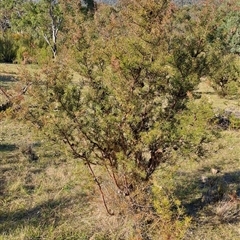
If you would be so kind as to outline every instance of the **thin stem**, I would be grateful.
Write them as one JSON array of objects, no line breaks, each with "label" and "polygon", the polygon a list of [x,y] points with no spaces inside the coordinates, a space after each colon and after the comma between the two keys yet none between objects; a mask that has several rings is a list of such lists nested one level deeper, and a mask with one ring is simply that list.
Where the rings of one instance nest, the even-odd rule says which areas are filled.
[{"label": "thin stem", "polygon": [[102,199],[103,202],[106,210],[109,215],[114,215],[114,213],[110,211],[110,210],[107,205],[103,191],[101,185],[96,176],[92,168],[90,163],[87,161],[86,162],[86,163],[94,179],[98,186]]}]

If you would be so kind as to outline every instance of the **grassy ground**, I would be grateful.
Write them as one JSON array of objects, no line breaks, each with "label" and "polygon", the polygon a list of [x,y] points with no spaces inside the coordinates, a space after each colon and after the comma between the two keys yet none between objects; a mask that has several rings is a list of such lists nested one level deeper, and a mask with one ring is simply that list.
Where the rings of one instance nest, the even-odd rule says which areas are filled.
[{"label": "grassy ground", "polygon": [[[239,239],[240,235],[240,204],[239,200],[240,192],[240,157],[239,153],[240,143],[239,144],[240,132],[228,130],[223,133],[222,137],[208,146],[210,152],[208,157],[198,161],[185,160],[181,165],[181,171],[179,171],[179,195],[183,202],[189,214],[193,216],[193,222],[192,227],[188,233],[186,239],[230,239]],[[234,198],[237,196],[238,200]]]},{"label": "grassy ground", "polygon": [[[117,218],[106,216],[99,197],[92,189],[94,185],[87,173],[85,166],[80,162],[73,159],[65,153],[64,147],[50,143],[41,135],[25,123],[21,123],[15,120],[0,116],[0,240],[11,239],[19,240],[24,239],[97,239],[118,239],[116,230],[126,228],[128,224],[120,226]],[[235,240],[240,239],[240,204],[237,199],[240,195],[240,131],[232,129],[222,131],[222,137],[215,142],[205,146],[209,153],[207,158],[197,159],[182,159],[180,167],[176,174],[175,183],[178,189],[176,193],[186,208],[187,212],[193,219],[191,227],[187,233],[185,239],[214,240],[224,239]],[[238,100],[228,100],[219,98],[207,84],[203,81],[200,90],[219,109],[233,108],[238,112],[239,104]],[[8,89],[14,84],[20,67],[16,65],[0,64],[0,85]],[[113,238],[104,236],[106,232]]]},{"label": "grassy ground", "polygon": [[59,150],[57,146],[52,145],[42,140],[32,138],[34,134],[29,131],[29,127],[20,124],[13,121],[6,121],[2,120],[0,138],[1,138],[0,147],[1,160],[0,167],[0,239],[68,239],[69,235],[73,239],[84,239],[85,232],[83,221],[90,218],[91,209],[88,205],[88,199],[92,194],[89,187],[91,183],[84,173],[84,169],[81,163],[72,160]]}]

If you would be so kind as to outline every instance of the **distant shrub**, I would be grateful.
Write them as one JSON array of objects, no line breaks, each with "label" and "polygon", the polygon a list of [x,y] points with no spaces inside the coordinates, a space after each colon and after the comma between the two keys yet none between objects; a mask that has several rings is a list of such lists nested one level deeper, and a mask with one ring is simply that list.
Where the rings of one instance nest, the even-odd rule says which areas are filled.
[{"label": "distant shrub", "polygon": [[213,86],[218,93],[220,95],[225,97],[230,96],[228,97],[236,96],[238,93],[238,81],[240,77],[240,70],[238,65],[237,56],[232,54],[229,54],[224,56],[219,53],[215,52],[212,56],[215,60],[212,60],[212,65],[210,69],[210,76],[212,80],[213,84]]},{"label": "distant shrub", "polygon": [[0,61],[3,62],[11,63],[15,60],[17,52],[18,47],[17,46],[12,38],[11,34],[7,33],[5,33],[0,36]]}]

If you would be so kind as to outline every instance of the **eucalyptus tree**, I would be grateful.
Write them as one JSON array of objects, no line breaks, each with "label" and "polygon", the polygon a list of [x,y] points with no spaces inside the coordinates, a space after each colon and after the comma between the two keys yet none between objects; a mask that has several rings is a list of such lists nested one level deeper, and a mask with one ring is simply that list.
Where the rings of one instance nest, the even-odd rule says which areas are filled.
[{"label": "eucalyptus tree", "polygon": [[12,26],[12,20],[13,16],[17,16],[15,15],[21,16],[21,7],[25,0],[18,0],[20,1],[12,0],[1,0],[0,3],[0,27],[2,31],[5,31]]},{"label": "eucalyptus tree", "polygon": [[57,55],[58,42],[59,30],[60,32],[62,27],[63,21],[63,14],[60,9],[58,1],[54,0],[40,0],[38,1],[32,1],[25,3],[24,8],[25,13],[19,21],[23,28],[25,27],[29,29],[31,34],[32,31],[38,37],[42,37],[51,49],[52,55],[55,59]]},{"label": "eucalyptus tree", "polygon": [[13,62],[15,59],[17,54],[18,46],[18,45],[14,38],[13,23],[13,18],[15,18],[15,16],[21,16],[22,10],[21,12],[22,5],[24,2],[24,0],[21,0],[17,1],[13,0],[5,1],[7,0],[3,0],[1,1],[0,2],[0,60],[6,62]]}]

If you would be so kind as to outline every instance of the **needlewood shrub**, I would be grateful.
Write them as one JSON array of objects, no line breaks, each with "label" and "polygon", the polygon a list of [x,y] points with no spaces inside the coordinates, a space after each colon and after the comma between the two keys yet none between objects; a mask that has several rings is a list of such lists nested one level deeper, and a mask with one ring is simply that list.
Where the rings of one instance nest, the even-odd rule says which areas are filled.
[{"label": "needlewood shrub", "polygon": [[[216,45],[209,45],[207,37],[212,25],[208,23],[209,15],[201,12],[199,7],[181,15],[181,10],[166,0],[158,1],[132,0],[123,2],[118,8],[102,7],[89,20],[85,15],[82,19],[77,17],[80,12],[76,11],[76,19],[69,18],[69,23],[73,23],[74,28],[66,24],[69,36],[65,39],[65,57],[48,63],[43,69],[42,73],[32,78],[31,93],[35,103],[24,116],[45,132],[51,140],[64,142],[73,158],[83,162],[95,182],[108,215],[124,216],[125,219],[131,219],[130,230],[142,237],[147,238],[160,236],[164,239],[178,239],[182,238],[188,226],[190,219],[186,217],[179,201],[173,194],[175,182],[171,182],[172,172],[166,172],[166,176],[159,174],[158,170],[165,165],[177,164],[177,155],[190,154],[201,156],[205,153],[203,145],[215,138],[211,123],[213,113],[211,105],[204,99],[196,102],[193,93],[203,76],[218,74],[215,78],[216,84],[220,76],[227,77],[227,83],[236,80],[228,75],[229,68],[223,69],[221,74],[217,71],[224,66],[214,58],[222,52],[214,53]],[[169,187],[160,183],[163,178],[169,179],[171,183]],[[156,230],[159,223],[160,233]],[[224,64],[230,60],[226,57]],[[73,68],[76,72],[74,78]]]}]

